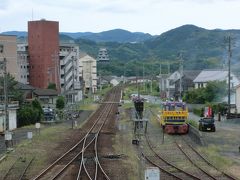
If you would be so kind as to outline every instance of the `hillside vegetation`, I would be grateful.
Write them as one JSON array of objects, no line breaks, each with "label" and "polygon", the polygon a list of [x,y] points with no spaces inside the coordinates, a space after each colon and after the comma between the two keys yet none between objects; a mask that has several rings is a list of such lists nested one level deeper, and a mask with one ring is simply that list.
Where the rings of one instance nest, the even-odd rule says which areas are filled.
[{"label": "hillside vegetation", "polygon": [[[97,58],[98,51],[100,47],[107,47],[111,61],[111,64],[99,64],[98,73],[105,75],[113,74],[116,75],[123,75],[124,73],[128,76],[142,75],[143,73],[148,76],[159,74],[160,70],[160,63],[162,63],[162,73],[167,73],[167,63],[171,63],[170,70],[171,72],[179,68],[179,55],[181,52],[184,63],[184,69],[198,69],[221,68],[226,67],[227,61],[227,48],[226,37],[231,35],[232,39],[232,69],[237,72],[240,67],[239,58],[240,60],[240,30],[219,30],[221,29],[209,30],[192,25],[185,25],[166,32],[158,36],[151,36],[150,34],[138,33],[131,33],[131,32],[119,29],[97,33],[92,33],[88,32],[84,33],[60,33],[60,41],[69,41],[74,42],[79,45],[81,52],[85,52],[95,58]],[[24,32],[18,32],[23,36]]]}]

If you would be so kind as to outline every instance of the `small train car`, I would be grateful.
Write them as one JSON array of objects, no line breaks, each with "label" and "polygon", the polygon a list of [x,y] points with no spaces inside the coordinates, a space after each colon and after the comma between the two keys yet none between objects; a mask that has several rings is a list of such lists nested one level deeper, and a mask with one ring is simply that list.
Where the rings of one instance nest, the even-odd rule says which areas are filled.
[{"label": "small train car", "polygon": [[188,111],[185,103],[181,102],[175,102],[169,101],[171,102],[164,102],[162,105],[162,109],[160,112],[160,124],[162,127],[165,133],[172,134],[184,134],[188,133],[189,127],[187,123],[188,115]]}]

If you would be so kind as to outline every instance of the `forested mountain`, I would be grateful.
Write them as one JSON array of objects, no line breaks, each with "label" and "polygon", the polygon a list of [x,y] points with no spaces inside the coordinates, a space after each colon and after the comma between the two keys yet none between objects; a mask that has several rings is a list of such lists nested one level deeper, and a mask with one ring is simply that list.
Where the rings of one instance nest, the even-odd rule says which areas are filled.
[{"label": "forested mountain", "polygon": [[[100,33],[83,33],[81,38],[76,39],[77,35],[69,34],[68,33],[60,34],[60,41],[73,41],[79,45],[80,51],[85,52],[96,58],[100,47],[107,47],[109,54],[111,63],[103,65],[99,65],[99,72],[103,74],[110,74],[123,75],[124,71],[123,68],[125,65],[125,73],[128,75],[142,74],[140,73],[145,65],[145,73],[149,75],[153,73],[158,75],[159,71],[159,64],[162,63],[162,73],[166,72],[167,68],[166,63],[170,62],[172,71],[178,69],[179,65],[179,54],[182,54],[184,69],[194,69],[221,68],[227,64],[227,58],[228,54],[226,37],[230,35],[232,38],[232,59],[233,69],[238,70],[240,66],[238,62],[240,62],[240,30],[219,30],[221,29],[209,30],[192,25],[185,25],[166,32],[158,36],[154,36],[142,33],[131,33],[127,31],[118,29],[119,30],[113,30]],[[142,41],[145,37],[148,40]]]},{"label": "forested mountain", "polygon": [[[145,69],[150,72],[159,73],[159,64],[161,61],[164,65],[168,62],[172,63],[171,70],[176,70],[179,66],[179,54],[182,54],[184,69],[196,69],[219,68],[223,68],[227,63],[227,44],[226,37],[230,35],[232,38],[232,59],[233,69],[237,69],[239,67],[238,63],[240,60],[240,30],[208,30],[192,25],[185,25],[166,32],[152,39],[139,43],[127,43],[107,42],[97,43],[92,41],[80,39],[76,41],[78,43],[81,50],[88,53],[96,58],[99,47],[105,47],[108,49],[112,64],[107,66],[112,66],[113,63],[119,67],[117,68],[122,68],[121,63],[125,63],[131,61],[127,66],[133,65],[128,68],[134,68],[134,64],[138,66],[138,70],[144,62],[149,67],[151,63],[151,68]],[[121,71],[113,68],[106,68],[113,73]],[[130,70],[130,75],[135,75],[137,70]],[[163,72],[166,71],[166,66],[163,65]],[[110,70],[114,69],[114,71]]]},{"label": "forested mountain", "polygon": [[[120,29],[115,29],[113,30],[105,31],[97,33],[87,32],[78,32],[74,33],[66,32],[60,32],[60,35],[66,35],[72,38],[73,39],[78,39],[78,38],[90,40],[97,42],[118,42],[122,43],[129,42],[141,42],[152,38],[155,37],[147,33],[137,32],[131,32],[126,30]],[[25,31],[6,31],[8,32],[4,32],[1,34],[11,35],[15,35],[18,37],[27,37],[27,32]]]}]

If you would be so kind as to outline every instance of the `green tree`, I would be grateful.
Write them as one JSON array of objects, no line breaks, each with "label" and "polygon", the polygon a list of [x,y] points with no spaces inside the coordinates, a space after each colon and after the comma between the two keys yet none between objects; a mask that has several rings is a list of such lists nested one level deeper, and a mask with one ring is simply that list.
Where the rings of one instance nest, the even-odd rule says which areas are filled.
[{"label": "green tree", "polygon": [[42,116],[40,115],[42,114],[40,114],[38,109],[33,107],[31,103],[30,105],[25,105],[21,106],[21,107],[17,112],[18,122],[18,126],[22,126],[26,125],[35,124],[36,122],[40,122]]},{"label": "green tree", "polygon": [[[17,88],[17,83],[19,82],[15,81],[15,80],[13,76],[9,74],[7,74],[7,89],[10,102],[11,100],[14,101],[19,101],[19,104],[22,104],[23,102],[23,93],[18,89]],[[2,95],[3,93],[4,95],[4,77],[0,77],[0,87],[3,87],[0,90]]]},{"label": "green tree", "polygon": [[47,89],[51,89],[56,90],[57,88],[56,89],[56,84],[54,83],[50,83],[49,82],[48,87]]},{"label": "green tree", "polygon": [[210,102],[218,101],[223,97],[226,95],[226,82],[224,81],[212,81],[207,83],[206,88],[193,89],[185,93],[183,100],[189,103],[198,103],[202,104]]},{"label": "green tree", "polygon": [[63,109],[65,106],[65,98],[63,96],[59,96],[56,102],[56,108],[59,109]]},{"label": "green tree", "polygon": [[40,121],[43,117],[43,110],[40,103],[37,99],[36,99],[32,101],[32,105],[33,109],[37,111],[38,115],[38,120],[36,121]]}]

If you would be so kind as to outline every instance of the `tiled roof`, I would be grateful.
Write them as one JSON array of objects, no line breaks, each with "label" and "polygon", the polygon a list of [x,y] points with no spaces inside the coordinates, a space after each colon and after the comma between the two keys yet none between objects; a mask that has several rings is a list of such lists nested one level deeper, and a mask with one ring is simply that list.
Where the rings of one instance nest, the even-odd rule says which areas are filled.
[{"label": "tiled roof", "polygon": [[36,89],[35,91],[34,89],[34,94],[38,95],[39,96],[58,96],[58,92],[56,90],[50,89]]},{"label": "tiled roof", "polygon": [[21,90],[34,90],[35,88],[30,85],[25,84],[18,82],[16,85],[17,88]]}]

